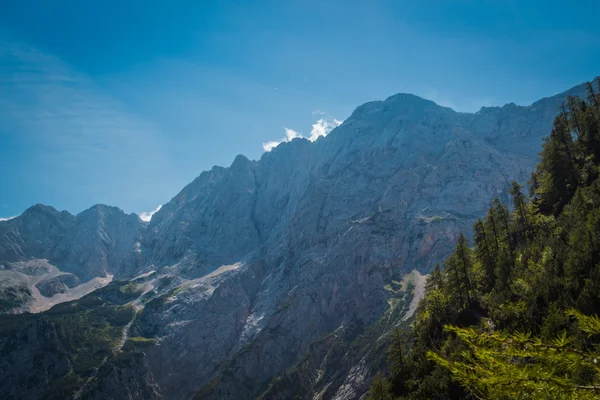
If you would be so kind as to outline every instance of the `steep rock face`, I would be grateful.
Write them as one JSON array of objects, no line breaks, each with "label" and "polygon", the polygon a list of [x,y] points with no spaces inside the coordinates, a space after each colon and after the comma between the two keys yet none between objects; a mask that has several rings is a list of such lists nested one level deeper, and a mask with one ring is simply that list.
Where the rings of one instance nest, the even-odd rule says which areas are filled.
[{"label": "steep rock face", "polygon": [[31,258],[35,253],[35,258],[49,258],[52,256],[57,240],[63,236],[67,226],[73,222],[74,217],[65,211],[60,212],[52,207],[38,204],[29,208],[19,217],[6,221],[0,222],[0,260],[5,261],[17,261]]},{"label": "steep rock face", "polygon": [[198,270],[196,274],[208,273],[217,266],[235,262],[257,247],[259,243],[259,234],[253,216],[256,199],[257,184],[254,172],[256,162],[252,162],[239,155],[229,169],[216,167],[203,173],[153,216],[143,240],[144,248],[151,249],[150,261],[164,266],[185,259],[186,265],[193,266]]},{"label": "steep rock face", "polygon": [[[474,114],[458,113],[412,95],[396,95],[382,102],[371,102],[359,107],[342,125],[314,144],[302,139],[282,144],[255,163],[238,157],[230,169],[216,168],[196,180],[157,213],[144,237],[146,259],[167,260],[160,255],[174,253],[155,243],[165,243],[180,256],[172,265],[191,277],[200,276],[222,264],[247,260],[236,276],[251,266],[260,265],[261,274],[246,273],[244,280],[259,290],[242,302],[241,315],[247,315],[245,327],[239,328],[239,320],[219,326],[220,312],[172,317],[186,322],[174,330],[155,333],[162,343],[177,343],[183,338],[195,337],[192,348],[211,347],[210,329],[216,325],[228,340],[219,342],[219,350],[209,355],[205,351],[185,352],[185,357],[161,357],[161,371],[188,371],[199,365],[223,366],[208,382],[209,368],[192,380],[172,375],[168,385],[160,385],[167,397],[186,398],[194,388],[205,382],[200,398],[252,398],[260,394],[271,380],[294,364],[316,338],[351,325],[370,327],[388,308],[389,294],[384,285],[415,268],[425,273],[449,254],[460,232],[469,232],[474,221],[482,214],[494,196],[506,196],[507,180],[527,181],[536,161],[537,154],[565,95],[541,100],[526,108],[513,105],[484,109]],[[209,295],[212,308],[232,311],[229,299]],[[203,289],[191,285],[182,290],[188,297],[198,296]],[[155,317],[166,318],[167,310],[153,310]],[[237,252],[228,247],[234,239],[243,251]],[[219,255],[218,248],[225,239],[227,251]],[[224,276],[220,285],[231,285],[230,277]],[[568,93],[583,95],[581,86]],[[229,206],[224,211],[219,208],[221,201]],[[204,223],[216,225],[200,230]],[[238,223],[243,234],[236,237]],[[156,375],[159,367],[151,364]],[[164,237],[165,229],[173,235]]]},{"label": "steep rock face", "polygon": [[233,265],[222,268],[205,277],[189,281],[178,287],[175,293],[169,292],[147,304],[132,328],[134,334],[145,337],[156,337],[161,338],[159,346],[147,350],[148,362],[156,381],[159,385],[164,398],[191,397],[198,390],[198,382],[208,382],[221,367],[221,359],[231,356],[241,347],[240,338],[244,333],[258,287],[256,286],[260,281],[260,266]]},{"label": "steep rock face", "polygon": [[63,271],[70,272],[85,281],[98,276],[104,276],[115,272],[124,256],[130,252],[141,235],[144,225],[135,214],[126,215],[119,208],[97,205],[75,216],[65,211],[60,212],[51,207],[38,204],[28,209],[20,216],[7,221],[0,222],[0,263],[7,269],[11,262],[28,260],[32,258],[45,259]]}]

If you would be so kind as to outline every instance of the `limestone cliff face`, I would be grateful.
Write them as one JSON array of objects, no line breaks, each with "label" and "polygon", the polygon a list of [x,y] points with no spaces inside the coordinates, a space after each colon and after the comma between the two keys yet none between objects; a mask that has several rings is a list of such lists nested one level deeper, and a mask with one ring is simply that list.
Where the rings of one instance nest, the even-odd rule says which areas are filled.
[{"label": "limestone cliff face", "polygon": [[[200,277],[220,265],[242,264],[213,278],[210,285],[196,284],[185,286],[159,308],[147,313],[140,326],[160,326],[156,332],[160,345],[149,352],[150,365],[165,397],[188,398],[201,386],[200,398],[253,398],[261,394],[274,378],[296,363],[316,339],[353,325],[365,330],[374,324],[389,308],[390,293],[383,286],[415,269],[425,273],[449,254],[460,231],[468,233],[477,217],[482,215],[493,197],[506,196],[507,180],[528,181],[543,141],[566,94],[541,100],[528,107],[510,106],[483,109],[476,114],[458,113],[412,95],[402,94],[360,106],[341,126],[313,144],[301,139],[283,143],[256,163],[239,156],[229,169],[216,168],[203,174],[156,214],[144,235],[144,259],[158,269],[165,266],[188,278]],[[339,383],[339,394],[329,386],[328,397],[353,398],[362,395],[369,381],[362,384]],[[582,88],[576,88],[567,94],[582,94]]]},{"label": "limestone cliff face", "polygon": [[75,216],[65,211],[60,212],[52,207],[38,204],[25,211],[21,216],[0,223],[0,263],[5,265],[5,269],[10,269],[7,263],[28,260],[32,258],[47,259],[50,263],[59,267],[62,271],[71,272],[83,280],[114,273],[124,255],[132,250],[145,224],[134,214],[127,215],[117,208],[101,205],[97,205]]},{"label": "limestone cliff face", "polygon": [[302,398],[358,399],[366,389],[378,346],[354,354],[340,347],[340,354],[330,355],[320,343],[326,337],[377,342],[377,338],[402,320],[403,305],[389,285],[415,269],[424,274],[450,253],[460,232],[470,233],[471,226],[495,196],[506,196],[507,180],[527,181],[561,102],[569,95],[584,95],[582,86],[523,108],[512,104],[502,107],[484,108],[475,114],[460,113],[412,95],[401,94],[359,106],[342,125],[314,143],[301,139],[281,144],[256,162],[239,155],[229,168],[216,167],[203,173],[157,212],[147,226],[130,216],[113,212],[99,219],[99,209],[76,217],[50,210],[35,210],[38,222],[29,222],[29,215],[0,224],[0,262],[18,260],[30,255],[51,260],[80,277],[109,272],[124,280],[144,272],[155,271],[143,279],[149,288],[138,304],[144,307],[131,327],[132,335],[157,339],[157,344],[144,350],[149,368],[163,398],[252,399],[266,393],[276,399],[274,379],[305,358],[324,372]]}]

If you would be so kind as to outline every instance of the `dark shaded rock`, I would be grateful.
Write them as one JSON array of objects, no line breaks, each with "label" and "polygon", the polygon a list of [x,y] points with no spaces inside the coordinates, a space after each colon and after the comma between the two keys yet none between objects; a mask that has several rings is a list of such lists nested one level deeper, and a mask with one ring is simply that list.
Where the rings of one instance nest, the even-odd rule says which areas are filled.
[{"label": "dark shaded rock", "polygon": [[37,289],[40,291],[40,294],[46,297],[51,297],[59,293],[63,293],[70,289],[82,283],[79,278],[72,274],[62,274],[57,276],[44,280],[36,284]]},{"label": "dark shaded rock", "polygon": [[83,394],[82,398],[89,400],[122,399],[125,400],[162,400],[163,396],[160,393],[159,388],[154,381],[152,375],[149,371],[146,363],[144,353],[120,353],[116,358],[103,367],[95,378],[97,381],[93,388]]}]

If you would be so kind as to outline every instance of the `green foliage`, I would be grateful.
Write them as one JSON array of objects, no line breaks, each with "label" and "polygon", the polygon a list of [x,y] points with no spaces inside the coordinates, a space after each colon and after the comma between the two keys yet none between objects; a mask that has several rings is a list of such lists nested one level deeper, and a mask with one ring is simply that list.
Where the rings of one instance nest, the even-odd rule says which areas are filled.
[{"label": "green foliage", "polygon": [[69,352],[75,373],[86,375],[101,362],[104,357],[111,355],[121,336],[123,327],[133,318],[134,312],[131,307],[123,307],[107,306],[88,311],[62,315],[54,317],[53,321],[59,328],[63,344]]},{"label": "green foliage", "polygon": [[370,400],[392,400],[393,398],[391,392],[391,386],[386,377],[379,373],[375,375],[372,381],[371,387],[368,394],[367,399]]},{"label": "green foliage", "polygon": [[[488,399],[547,399],[550,392],[554,398],[577,399],[596,399],[600,394],[600,387],[597,383],[600,375],[599,352],[595,350],[580,350],[565,331],[551,340],[544,340],[527,333],[509,333],[493,331],[482,331],[471,328],[461,328],[447,325],[446,330],[468,345],[468,350],[461,353],[461,360],[451,360],[433,351],[427,352],[428,358],[450,371],[454,379],[467,388],[474,397]],[[575,317],[581,329],[591,335],[600,334],[600,318],[586,316],[572,309],[568,314]]]},{"label": "green foliage", "polygon": [[[49,399],[63,399],[70,398],[96,370],[103,362],[114,358],[125,327],[136,316],[133,306],[125,304],[141,291],[137,286],[126,283],[116,283],[91,293],[78,300],[59,304],[44,313],[0,316],[0,343],[3,351],[8,352],[18,348],[24,337],[22,332],[36,330],[36,334],[43,340],[51,338],[52,342],[46,344],[49,348],[43,349],[47,357],[66,356],[72,368],[63,375],[48,382],[48,390],[42,397]],[[153,344],[154,339],[132,338],[128,341],[130,350]],[[56,331],[56,335],[48,333]],[[46,362],[40,359],[39,363]]]},{"label": "green foliage", "polygon": [[122,281],[115,281],[102,288],[99,289],[93,292],[93,296],[102,300],[111,302],[111,303],[120,305],[125,304],[138,298],[143,292],[143,286],[132,282]]},{"label": "green foliage", "polygon": [[122,350],[126,352],[131,352],[141,350],[148,347],[154,346],[157,342],[157,338],[147,338],[138,336],[136,337],[131,337],[127,339],[123,346]]},{"label": "green foliage", "polygon": [[511,182],[506,189],[512,201],[510,207],[496,199],[492,200],[486,216],[474,224],[474,248],[470,249],[464,236],[460,235],[455,249],[445,262],[443,272],[436,266],[428,282],[425,296],[418,308],[401,368],[393,359],[389,364],[390,393],[394,398],[435,399],[489,398],[496,399],[600,398],[600,376],[598,368],[600,337],[600,319],[588,316],[600,314],[600,97],[589,84],[588,102],[572,97],[556,118],[550,136],[545,140],[540,162],[533,176],[528,198],[517,183]]}]

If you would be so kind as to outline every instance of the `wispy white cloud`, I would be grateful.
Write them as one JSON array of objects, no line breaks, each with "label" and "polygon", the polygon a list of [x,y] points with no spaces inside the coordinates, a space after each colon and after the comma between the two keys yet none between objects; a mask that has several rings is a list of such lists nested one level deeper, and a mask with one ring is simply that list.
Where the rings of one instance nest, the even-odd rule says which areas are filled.
[{"label": "wispy white cloud", "polygon": [[276,141],[270,141],[263,143],[263,149],[268,152],[283,142],[288,142],[296,138],[305,138],[313,142],[320,137],[325,136],[336,127],[342,124],[343,121],[337,119],[321,111],[318,110],[312,113],[322,116],[312,125],[310,136],[306,137],[301,133],[292,129],[285,127],[285,137],[282,138]]},{"label": "wispy white cloud", "polygon": [[295,130],[285,127],[287,128],[284,128],[286,134],[285,141],[290,141],[296,138],[300,138],[303,136],[298,132],[295,131]]},{"label": "wispy white cloud", "polygon": [[7,221],[15,218],[18,216],[10,216],[12,217],[0,218],[0,222],[3,221]]},{"label": "wispy white cloud", "polygon": [[277,141],[270,141],[263,143],[263,149],[268,152],[279,145],[280,144],[284,142],[288,142],[296,138],[303,138],[302,134],[292,129],[285,127],[284,126],[285,133],[285,137],[284,137]]},{"label": "wispy white cloud", "polygon": [[311,134],[309,138],[310,141],[314,141],[321,136],[325,136],[332,130],[336,127],[342,124],[343,121],[338,120],[332,116],[331,118],[321,117],[316,123],[312,125]]},{"label": "wispy white cloud", "polygon": [[157,206],[157,208],[151,211],[147,212],[143,212],[139,214],[139,218],[143,221],[145,222],[149,222],[154,214],[159,211],[162,207],[162,204],[161,204]]},{"label": "wispy white cloud", "polygon": [[262,144],[263,148],[263,149],[268,152],[269,152],[274,148],[278,146],[281,142],[282,141],[269,141]]}]

